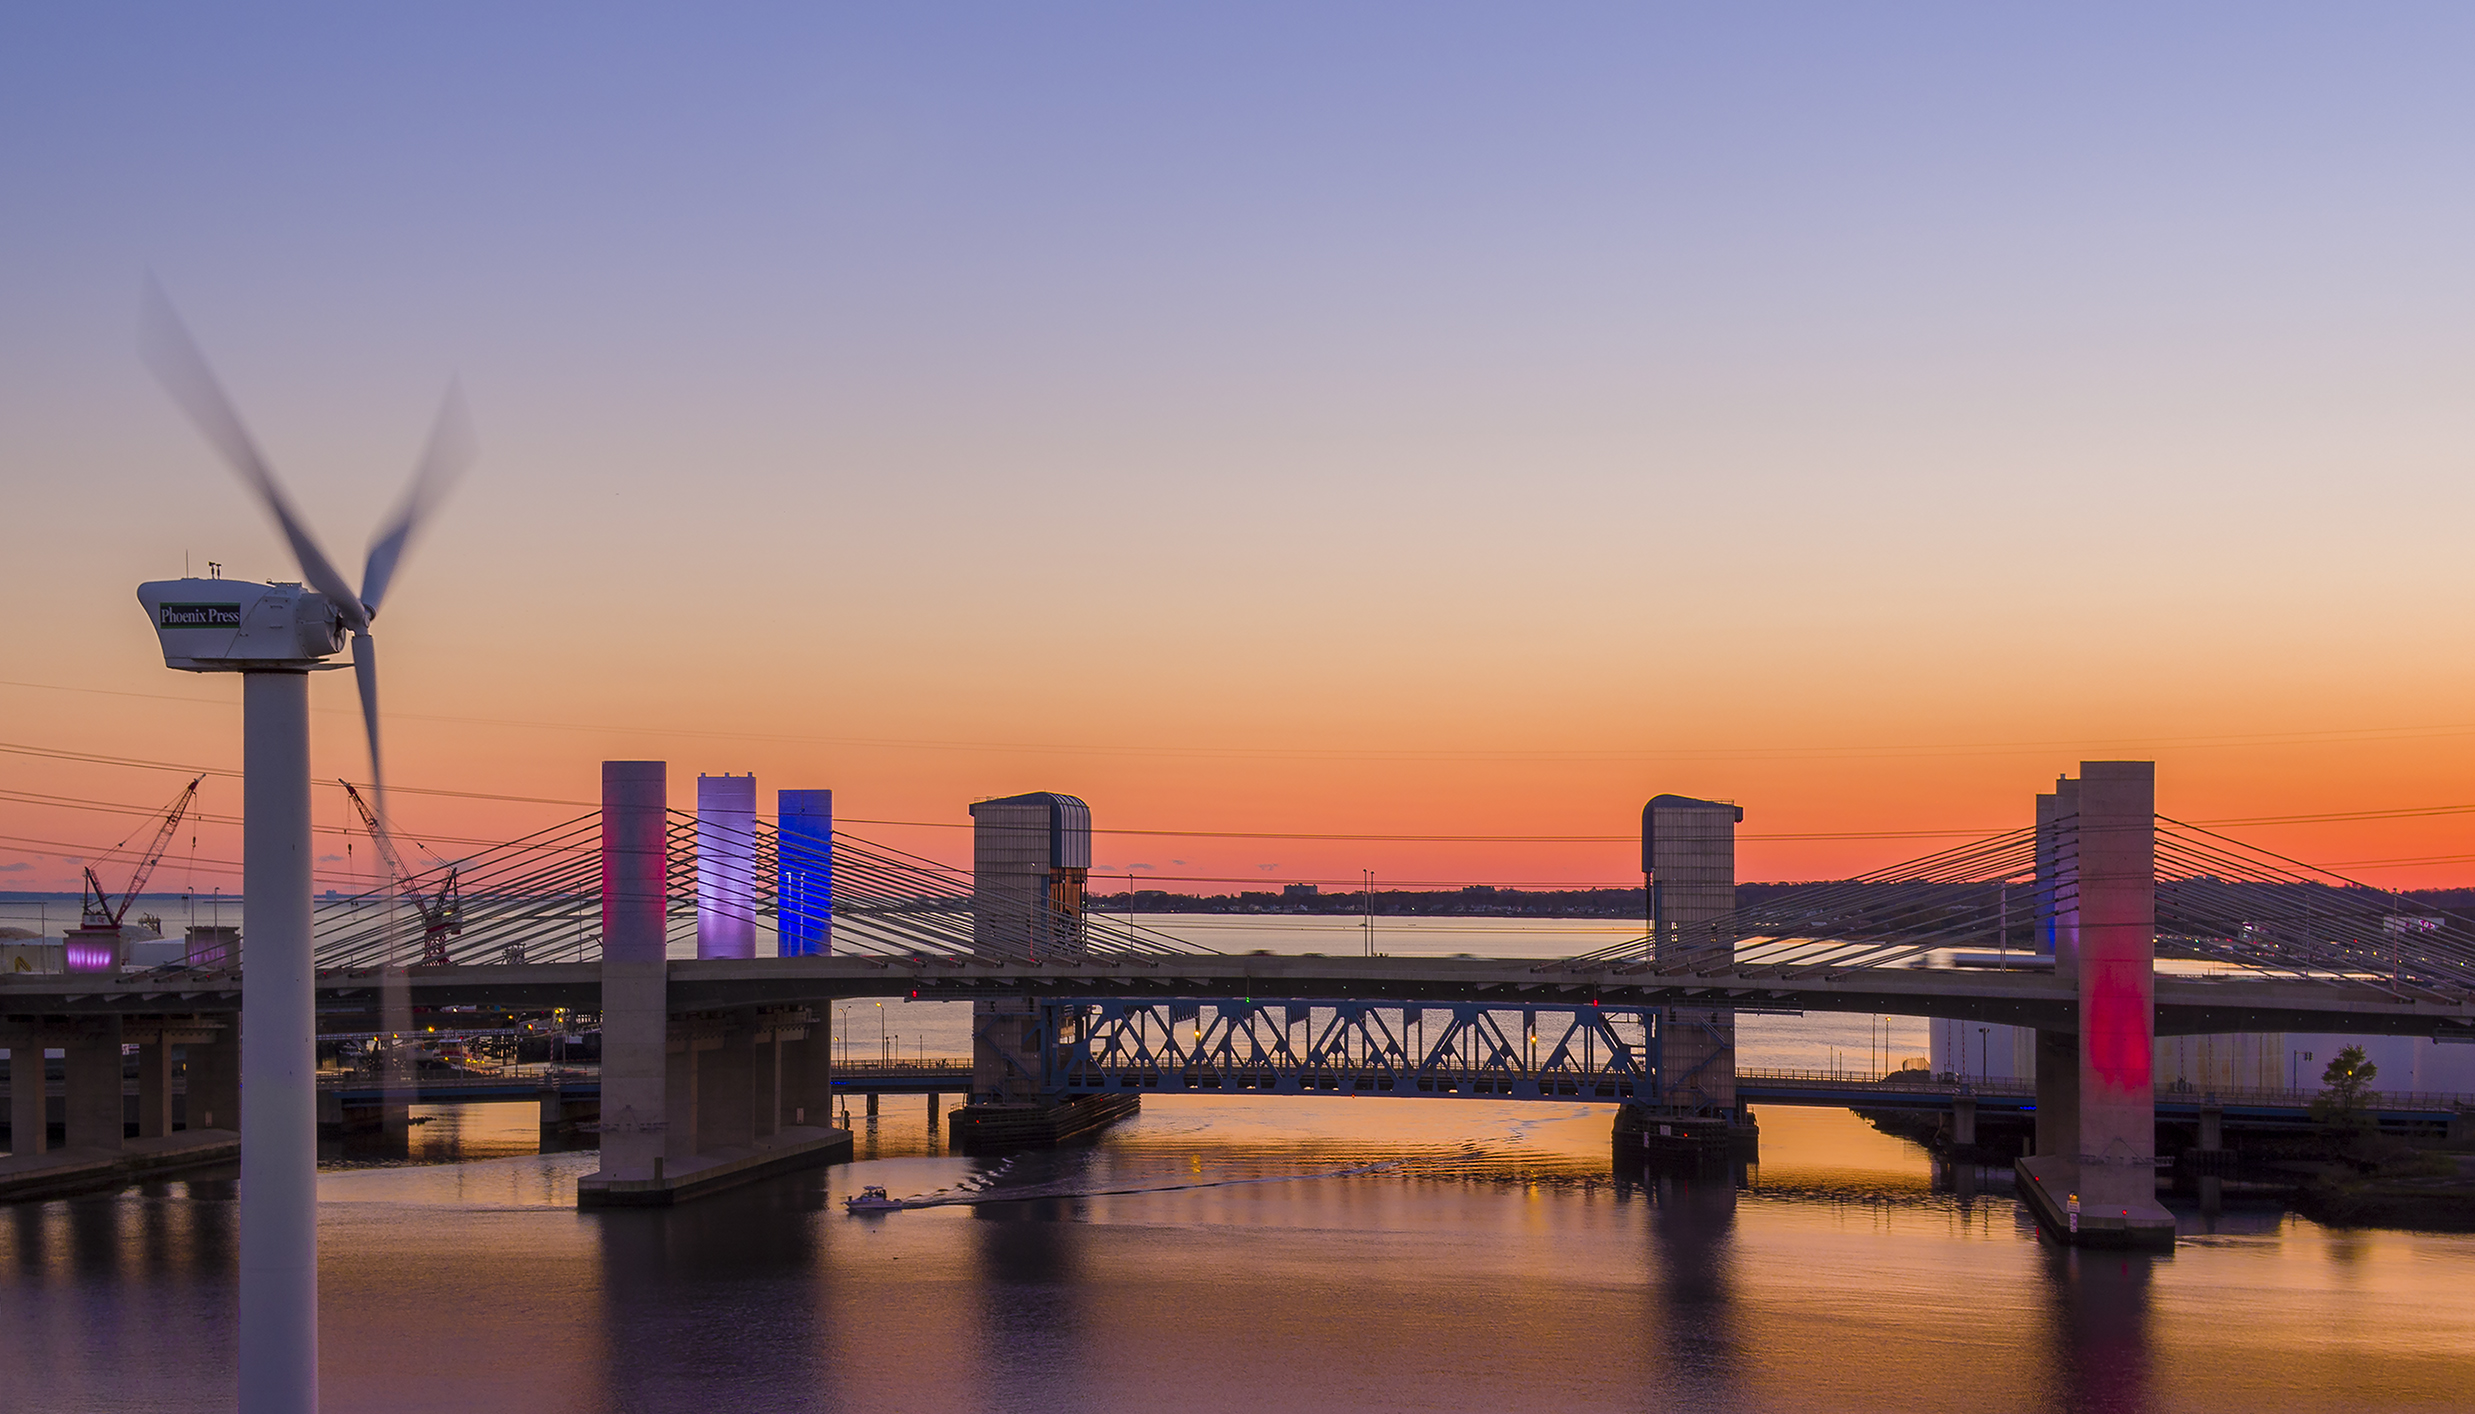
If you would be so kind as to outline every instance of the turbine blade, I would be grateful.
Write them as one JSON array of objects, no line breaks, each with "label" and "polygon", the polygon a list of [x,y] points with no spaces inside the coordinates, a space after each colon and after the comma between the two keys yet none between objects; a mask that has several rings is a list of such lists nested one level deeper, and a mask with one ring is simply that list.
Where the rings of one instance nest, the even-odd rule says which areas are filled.
[{"label": "turbine blade", "polygon": [[382,859],[394,860],[381,749],[376,651],[373,636],[365,629],[355,633],[353,641],[353,663],[368,743],[373,793],[372,812],[378,823],[378,832],[389,837],[381,845]]},{"label": "turbine blade", "polygon": [[475,458],[475,440],[460,386],[451,382],[431,431],[425,450],[386,527],[372,540],[359,599],[371,617],[375,615],[404,552],[422,524]]},{"label": "turbine blade", "polygon": [[367,612],[303,524],[207,362],[158,283],[150,278],[145,293],[140,354],[170,395],[258,496],[279,524],[309,585],[329,599],[345,625],[356,630],[367,627]]}]

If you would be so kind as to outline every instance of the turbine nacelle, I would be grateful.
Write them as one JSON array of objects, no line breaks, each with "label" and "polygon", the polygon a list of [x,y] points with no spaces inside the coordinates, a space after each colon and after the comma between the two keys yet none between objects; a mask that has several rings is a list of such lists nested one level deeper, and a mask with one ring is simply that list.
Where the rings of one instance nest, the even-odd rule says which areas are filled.
[{"label": "turbine nacelle", "polygon": [[372,541],[358,591],[343,578],[300,516],[200,349],[158,286],[149,280],[144,307],[141,354],[176,402],[253,493],[287,539],[306,583],[253,584],[197,579],[149,583],[138,591],[160,634],[168,666],[194,671],[282,672],[308,670],[341,649],[348,634],[370,753],[377,817],[386,821],[385,776],[380,743],[377,653],[370,626],[416,532],[473,455],[472,437],[460,396],[452,384],[404,495]]},{"label": "turbine nacelle", "polygon": [[296,583],[263,583],[215,578],[186,578],[141,584],[136,592],[159,636],[168,668],[199,672],[310,670],[344,648],[350,629],[327,596]]}]

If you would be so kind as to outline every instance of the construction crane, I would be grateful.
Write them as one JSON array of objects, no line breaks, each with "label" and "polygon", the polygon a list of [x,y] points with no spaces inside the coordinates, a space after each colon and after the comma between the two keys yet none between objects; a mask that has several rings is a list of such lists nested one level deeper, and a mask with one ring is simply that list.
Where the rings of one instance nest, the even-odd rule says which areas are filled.
[{"label": "construction crane", "polygon": [[436,894],[426,896],[416,884],[413,872],[406,867],[390,836],[356,788],[349,781],[339,781],[369,833],[393,882],[423,919],[422,966],[446,965],[451,961],[447,949],[447,939],[460,935],[462,928],[456,866],[448,865]]},{"label": "construction crane", "polygon": [[203,780],[202,775],[191,781],[166,812],[150,845],[141,856],[125,891],[115,906],[91,865],[84,868],[85,896],[82,906],[82,925],[91,929],[117,929],[160,861]]}]

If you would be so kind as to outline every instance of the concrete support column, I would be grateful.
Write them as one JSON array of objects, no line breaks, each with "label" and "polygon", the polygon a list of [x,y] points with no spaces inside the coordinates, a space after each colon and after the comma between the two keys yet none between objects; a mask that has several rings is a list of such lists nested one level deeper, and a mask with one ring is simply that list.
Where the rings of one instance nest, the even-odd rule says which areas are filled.
[{"label": "concrete support column", "polygon": [[666,768],[662,762],[612,761],[603,763],[602,878],[602,1011],[603,1033],[600,1176],[616,1180],[650,1180],[670,1141],[666,1053],[668,1038],[667,976],[664,907],[667,865]]},{"label": "concrete support column", "polygon": [[932,1139],[936,1133],[939,1118],[940,1096],[932,1091],[927,1097],[927,1122]]},{"label": "concrete support column", "polygon": [[21,1156],[45,1153],[48,1149],[47,1083],[45,1076],[45,1048],[40,1030],[23,1026],[8,1033],[10,1053],[11,1121],[11,1154]]},{"label": "concrete support column", "polygon": [[700,1132],[699,1100],[701,1096],[699,1043],[688,1020],[684,1018],[666,1052],[665,1106],[669,1124],[662,1151],[673,1164],[694,1156],[698,1151]]},{"label": "concrete support column", "polygon": [[751,1145],[755,1137],[755,1055],[753,1017],[745,1014],[730,1017],[726,1028],[714,1040],[712,1049],[700,1054],[696,1078],[698,1152]]},{"label": "concrete support column", "polygon": [[778,1122],[783,1125],[831,1126],[831,1045],[829,1009],[821,1005],[813,1010],[800,1035],[776,1040],[780,1055],[781,1084]]},{"label": "concrete support column", "polygon": [[880,1104],[880,1094],[875,1091],[869,1091],[866,1096],[866,1114],[872,1118],[879,1114]]},{"label": "concrete support column", "polygon": [[2080,1014],[2079,1189],[2085,1206],[2102,1211],[2155,1209],[2153,1058],[2154,1054],[2155,808],[2154,764],[2145,762],[2084,762],[2079,787],[2078,972]]},{"label": "concrete support column", "polygon": [[972,1018],[974,1067],[971,1102],[977,1104],[1035,1103],[1040,1097],[1041,1058],[1039,1007],[1030,999],[974,1001]]},{"label": "concrete support column", "polygon": [[759,1036],[754,1059],[755,1080],[753,1114],[754,1133],[760,1139],[770,1138],[778,1133],[782,1120],[782,1055],[783,1033],[769,1025]]},{"label": "concrete support column", "polygon": [[210,1041],[190,1043],[184,1047],[186,1075],[185,1123],[192,1131],[210,1128],[238,1132],[241,1118],[238,1017]]},{"label": "concrete support column", "polygon": [[1957,1146],[1972,1147],[1977,1143],[1976,1120],[1977,1102],[1973,1096],[1962,1095],[1954,1099],[1952,1143]]},{"label": "concrete support column", "polygon": [[158,1029],[153,1036],[139,1043],[139,1138],[162,1138],[172,1133],[172,1047]]},{"label": "concrete support column", "polygon": [[2036,1034],[2035,1076],[2037,1103],[2034,1145],[2036,1155],[2069,1157],[2079,1151],[2079,1039],[2076,1033],[2040,1030]]},{"label": "concrete support column", "polygon": [[65,1147],[120,1150],[125,1136],[121,1019],[115,1016],[82,1019],[63,1047],[66,1061]]},{"label": "concrete support column", "polygon": [[2198,1148],[2203,1151],[2218,1151],[2223,1149],[2223,1108],[2212,1098],[2201,1105],[2198,1114]]}]

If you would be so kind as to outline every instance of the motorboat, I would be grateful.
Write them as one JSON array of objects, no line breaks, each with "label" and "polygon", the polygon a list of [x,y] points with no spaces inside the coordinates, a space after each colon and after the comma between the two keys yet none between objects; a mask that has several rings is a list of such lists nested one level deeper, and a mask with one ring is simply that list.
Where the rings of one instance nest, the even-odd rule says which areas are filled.
[{"label": "motorboat", "polygon": [[858,1195],[846,1199],[846,1210],[853,1213],[890,1211],[899,1210],[905,1206],[902,1201],[889,1197],[886,1189],[880,1186],[866,1186]]}]

